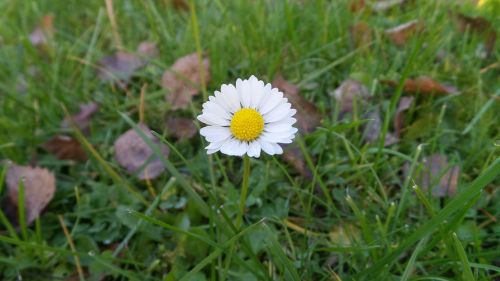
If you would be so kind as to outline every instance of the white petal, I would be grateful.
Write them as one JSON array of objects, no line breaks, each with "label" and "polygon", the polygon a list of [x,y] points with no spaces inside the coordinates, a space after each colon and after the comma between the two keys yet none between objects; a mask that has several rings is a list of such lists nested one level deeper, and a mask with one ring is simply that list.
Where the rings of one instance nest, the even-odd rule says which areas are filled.
[{"label": "white petal", "polygon": [[274,149],[272,144],[259,138],[257,141],[261,147],[263,151],[270,155],[274,155]]},{"label": "white petal", "polygon": [[221,92],[217,91],[215,91],[214,94],[215,98],[215,102],[222,107],[225,111],[230,112],[231,112],[231,105],[229,100]]},{"label": "white petal", "polygon": [[204,148],[207,149],[215,149],[219,150],[222,145],[226,142],[230,140],[230,138],[227,138],[223,140],[218,142],[212,142],[206,147]]},{"label": "white petal", "polygon": [[206,127],[205,127],[200,130],[200,134],[206,138],[208,142],[218,142],[226,139],[230,137],[231,135],[230,129],[228,127],[212,126],[208,126]]},{"label": "white petal", "polygon": [[241,156],[248,152],[248,144],[245,142],[238,141],[238,143],[235,147],[234,152],[233,150],[235,156]]},{"label": "white petal", "polygon": [[244,80],[238,79],[236,83],[236,88],[238,91],[240,97],[240,101],[243,108],[247,108],[250,107],[251,99],[251,86],[249,80]]},{"label": "white petal", "polygon": [[263,115],[263,117],[266,123],[274,122],[283,119],[288,116],[289,112],[291,108],[291,104],[289,103],[285,103],[278,106],[265,115]]},{"label": "white petal", "polygon": [[276,122],[268,124],[266,124],[264,130],[267,132],[280,132],[289,131],[292,127],[291,123],[287,119],[287,122]]},{"label": "white petal", "polygon": [[220,150],[218,149],[207,149],[207,154],[212,154]]},{"label": "white petal", "polygon": [[213,114],[204,112],[203,114],[198,116],[197,118],[202,122],[209,125],[228,126],[230,125],[230,121],[228,120]]},{"label": "white petal", "polygon": [[288,115],[288,117],[293,117],[297,112],[297,110],[295,109],[291,109]]},{"label": "white petal", "polygon": [[230,120],[231,118],[231,116],[228,111],[214,101],[208,101],[210,102],[205,102],[203,105],[204,110],[202,111],[205,113],[210,113],[214,115],[216,115],[222,118]]},{"label": "white petal", "polygon": [[248,156],[258,158],[260,155],[261,148],[259,143],[256,141],[254,141],[249,143],[248,154]]},{"label": "white petal", "polygon": [[290,130],[283,132],[263,132],[260,138],[265,141],[272,142],[279,142],[284,143],[281,141],[294,138],[292,136],[297,132],[297,128],[291,128]]},{"label": "white petal", "polygon": [[237,146],[238,145],[238,141],[235,139],[230,139],[230,140],[226,142],[221,146],[220,151],[225,154],[228,155],[234,155],[234,150],[236,145]]},{"label": "white petal", "polygon": [[233,113],[239,109],[241,108],[239,95],[237,90],[234,85],[227,85],[223,84],[221,87],[221,94],[229,101],[228,104],[230,104],[231,110]]},{"label": "white petal", "polygon": [[270,144],[272,145],[275,152],[275,154],[282,154],[283,152],[283,150],[281,146],[275,143]]},{"label": "white petal", "polygon": [[251,89],[251,102],[250,107],[256,109],[257,109],[260,103],[264,93],[264,82],[259,80],[254,76],[251,76],[249,80],[250,81]]},{"label": "white petal", "polygon": [[275,88],[273,89],[272,89],[270,93],[264,100],[259,111],[263,115],[267,113],[282,102],[283,94],[284,93],[280,92]]},{"label": "white petal", "polygon": [[260,113],[262,108],[263,104],[267,103],[269,99],[271,94],[272,86],[269,82],[268,84],[266,84],[262,90],[262,96],[260,101],[256,108]]}]

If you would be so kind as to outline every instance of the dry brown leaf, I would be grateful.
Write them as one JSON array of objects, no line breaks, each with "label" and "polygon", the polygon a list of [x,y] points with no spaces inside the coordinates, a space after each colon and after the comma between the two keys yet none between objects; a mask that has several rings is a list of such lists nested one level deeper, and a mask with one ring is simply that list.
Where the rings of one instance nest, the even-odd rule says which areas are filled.
[{"label": "dry brown leaf", "polygon": [[155,42],[143,41],[145,42],[141,42],[137,48],[137,52],[143,56],[149,59],[159,58],[159,51]]},{"label": "dry brown leaf", "polygon": [[312,173],[309,169],[306,164],[305,158],[300,149],[297,145],[287,145],[284,150],[283,157],[287,163],[288,162],[302,177],[307,178],[312,178]]},{"label": "dry brown leaf", "polygon": [[[193,97],[199,93],[202,81],[197,53],[193,53],[180,58],[173,64],[171,68],[165,71],[162,78],[162,86],[169,91],[166,96],[166,100],[170,103],[173,109],[186,109]],[[204,82],[207,83],[210,79],[210,66],[209,59],[205,58],[203,61],[203,69]]]},{"label": "dry brown leaf", "polygon": [[28,225],[32,223],[49,203],[52,199],[56,189],[56,181],[53,173],[43,168],[23,166],[11,165],[8,170],[6,180],[8,191],[8,196],[10,203],[18,208],[18,190],[20,181],[23,181],[25,201],[26,221]]},{"label": "dry brown leaf", "polygon": [[40,23],[29,36],[29,39],[32,45],[37,46],[41,46],[46,45],[51,37],[53,37],[54,32],[53,23],[53,19],[54,19],[53,15],[45,15],[42,19]]},{"label": "dry brown leaf", "polygon": [[88,132],[90,124],[91,118],[99,109],[99,105],[95,102],[91,102],[86,104],[80,104],[80,109],[79,113],[70,117],[66,117],[63,121],[61,125],[62,128],[70,128],[72,121],[80,130],[84,132]]},{"label": "dry brown leaf", "polygon": [[370,99],[369,90],[360,82],[352,79],[348,79],[343,81],[340,86],[331,93],[330,92],[330,96],[333,96],[340,105],[340,109],[342,113],[351,112],[353,109],[353,104],[355,99],[357,104],[361,104],[366,100]]},{"label": "dry brown leaf", "polygon": [[368,44],[372,41],[372,31],[370,27],[364,22],[358,22],[350,27],[350,30],[349,28],[352,44],[356,47],[360,47],[364,46]]},{"label": "dry brown leaf", "polygon": [[[365,115],[363,118],[370,119],[364,126],[363,134],[363,138],[366,142],[371,143],[375,142],[381,134],[382,124],[382,120],[380,116],[380,113],[378,109],[370,112]],[[387,132],[385,137],[384,146],[389,146],[398,142],[399,138],[394,134],[390,132]]]},{"label": "dry brown leaf", "polygon": [[300,131],[304,133],[309,133],[315,130],[321,121],[321,115],[318,110],[316,106],[312,103],[308,101],[299,94],[299,88],[295,85],[287,81],[279,74],[273,81],[272,85],[277,88],[284,93],[284,96],[289,99],[291,103],[293,108],[297,110],[295,117],[297,120],[297,125]]},{"label": "dry brown leaf", "polygon": [[371,5],[372,10],[376,11],[377,12],[383,12],[388,10],[397,6],[402,6],[400,5],[404,4],[405,0],[379,0]]},{"label": "dry brown leaf", "polygon": [[173,136],[179,140],[186,140],[192,138],[198,131],[192,119],[188,118],[180,117],[169,117],[167,120],[167,127],[169,134]]},{"label": "dry brown leaf", "polygon": [[401,97],[397,108],[394,120],[394,124],[395,134],[398,139],[401,135],[401,133],[403,126],[403,119],[404,121],[403,115],[404,117],[403,112],[411,107],[412,104],[414,99],[413,97]]},{"label": "dry brown leaf", "polygon": [[103,57],[99,62],[100,67],[98,72],[99,76],[103,81],[107,81],[116,82],[121,88],[125,88],[128,82],[137,70],[145,66],[146,62],[142,59],[133,54],[122,51],[119,51],[112,55]]},{"label": "dry brown leaf", "polygon": [[[416,174],[416,183],[425,191],[430,191],[434,197],[451,197],[457,192],[457,188],[460,171],[460,167],[456,165],[450,167],[448,163],[446,155],[434,154],[423,159],[423,168],[417,176]],[[409,169],[409,165],[406,165],[405,174],[407,174]]]},{"label": "dry brown leaf", "polygon": [[70,137],[62,135],[57,135],[52,138],[43,144],[44,149],[45,149],[58,158],[63,160],[86,161],[88,158],[86,153],[79,141]]},{"label": "dry brown leaf", "polygon": [[366,5],[365,0],[354,0],[350,5],[350,10],[353,12],[358,12],[365,8]]},{"label": "dry brown leaf", "polygon": [[495,47],[496,39],[497,35],[493,25],[487,20],[481,17],[470,17],[460,13],[456,13],[457,24],[457,28],[462,34],[468,30],[485,36],[485,52],[488,57],[493,51]]},{"label": "dry brown leaf", "polygon": [[[439,94],[443,95],[454,94],[458,94],[458,90],[452,86],[441,84],[437,82],[431,78],[427,76],[420,76],[413,79],[409,79],[405,80],[403,87],[404,92],[412,94],[419,94],[417,93],[426,94]],[[396,87],[398,83],[392,80],[383,80],[382,82],[391,86]]]},{"label": "dry brown leaf", "polygon": [[391,40],[396,46],[401,46],[405,45],[408,40],[415,34],[423,30],[424,26],[423,22],[416,20],[412,20],[412,21],[399,25],[390,29],[385,30],[384,34],[385,33]]},{"label": "dry brown leaf", "polygon": [[[130,173],[133,174],[137,173],[148,160],[150,160],[146,166],[137,174],[138,178],[142,180],[147,179],[153,179],[160,175],[165,169],[163,163],[159,158],[155,156],[152,150],[134,129],[130,129],[119,137],[114,143],[115,157],[118,163]],[[139,126],[146,136],[152,140],[155,144],[159,146],[164,156],[168,158],[169,152],[168,147],[158,141],[158,139],[154,137],[146,125],[140,124]]]},{"label": "dry brown leaf", "polygon": [[180,10],[187,11],[189,10],[189,6],[186,1],[187,0],[172,0],[173,5],[175,9]]}]

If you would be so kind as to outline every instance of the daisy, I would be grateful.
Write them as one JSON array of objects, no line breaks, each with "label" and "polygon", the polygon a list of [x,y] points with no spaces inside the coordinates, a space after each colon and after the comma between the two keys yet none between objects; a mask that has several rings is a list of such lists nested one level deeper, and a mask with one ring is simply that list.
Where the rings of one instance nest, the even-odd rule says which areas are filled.
[{"label": "daisy", "polygon": [[228,155],[241,156],[246,154],[251,157],[260,157],[261,150],[270,155],[279,154],[284,152],[279,144],[291,143],[297,130],[293,125],[296,121],[294,117],[296,111],[277,88],[272,88],[271,84],[265,84],[254,76],[246,80],[237,79],[236,86],[223,84],[220,91],[215,91],[215,96],[210,96],[208,101],[203,104],[202,114],[196,118],[202,122],[208,125],[200,130],[200,134],[210,143],[206,148],[209,155],[218,151]]}]

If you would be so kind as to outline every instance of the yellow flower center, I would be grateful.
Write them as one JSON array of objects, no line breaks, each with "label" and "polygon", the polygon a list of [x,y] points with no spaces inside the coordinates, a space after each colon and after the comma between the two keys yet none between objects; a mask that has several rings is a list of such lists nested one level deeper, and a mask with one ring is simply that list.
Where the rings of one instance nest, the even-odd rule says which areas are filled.
[{"label": "yellow flower center", "polygon": [[249,108],[244,108],[237,111],[234,115],[231,121],[230,129],[235,138],[242,141],[250,141],[254,140],[258,138],[262,132],[264,128],[264,120],[261,114],[257,111],[253,109]]}]

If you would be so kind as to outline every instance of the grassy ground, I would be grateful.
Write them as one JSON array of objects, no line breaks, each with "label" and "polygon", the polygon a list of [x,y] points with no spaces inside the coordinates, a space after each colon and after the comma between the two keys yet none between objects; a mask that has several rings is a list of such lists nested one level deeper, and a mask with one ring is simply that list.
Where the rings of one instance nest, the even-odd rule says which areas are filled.
[{"label": "grassy ground", "polygon": [[[82,268],[82,280],[243,280],[492,280],[500,278],[500,228],[494,217],[500,217],[499,184],[499,108],[498,48],[486,59],[476,55],[484,39],[471,32],[457,32],[450,10],[487,18],[497,28],[500,24],[497,11],[454,5],[441,1],[415,1],[385,12],[351,11],[347,1],[196,1],[195,10],[176,10],[166,1],[122,1],[113,1],[117,30],[125,49],[133,51],[142,40],[156,41],[161,55],[134,77],[127,93],[98,79],[93,65],[102,57],[113,53],[117,46],[104,1],[0,1],[0,152],[3,159],[45,167],[57,174],[57,193],[43,214],[24,234],[0,233],[0,277],[4,280],[78,280],[77,267]],[[206,89],[209,94],[221,85],[252,74],[271,82],[278,72],[301,88],[301,95],[316,105],[323,116],[320,128],[297,139],[313,177],[302,177],[284,158],[267,156],[251,160],[250,192],[243,227],[237,231],[233,223],[238,208],[242,163],[241,158],[206,155],[201,138],[177,141],[167,136],[166,116],[192,117],[200,112],[203,95],[196,96],[190,110],[172,110],[160,85],[162,71],[168,68],[177,58],[203,49],[211,61],[211,80]],[[154,197],[144,181],[139,181],[119,167],[112,155],[115,139],[138,121],[139,91],[144,82],[149,84],[145,100],[145,123],[172,143],[179,153],[170,152],[168,172],[150,183],[158,196]],[[377,141],[367,145],[362,138],[362,114],[378,107],[386,124],[385,132],[391,128],[395,105],[404,92],[379,81],[424,75],[459,88],[460,95],[417,95],[414,105],[405,114],[405,128],[399,143],[382,149]],[[59,160],[42,149],[40,145],[61,132],[60,123],[64,116],[63,104],[70,112],[78,112],[78,103],[96,101],[101,105],[86,138],[96,151],[85,164]],[[402,168],[406,162],[417,169],[432,154],[447,155],[449,163],[461,168],[456,196],[435,199],[428,192],[416,197],[411,181],[404,178]],[[328,94],[347,78],[358,78],[372,91],[370,103],[339,122],[339,104]],[[417,18],[425,23],[425,30],[398,48],[383,35],[384,30]],[[54,14],[55,34],[43,51],[31,45],[27,37],[45,14]],[[350,40],[349,27],[362,20],[375,30],[369,47],[355,48]],[[123,187],[130,186],[146,199],[145,205]],[[76,251],[73,255],[61,225],[66,226]],[[24,77],[26,90],[19,89],[20,77]],[[7,189],[1,188],[3,198]]]}]

